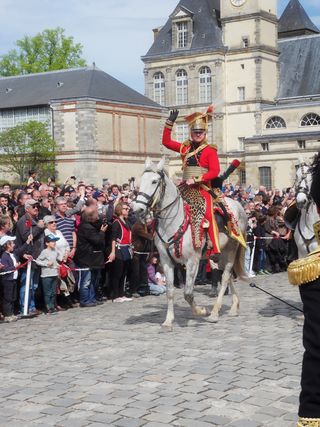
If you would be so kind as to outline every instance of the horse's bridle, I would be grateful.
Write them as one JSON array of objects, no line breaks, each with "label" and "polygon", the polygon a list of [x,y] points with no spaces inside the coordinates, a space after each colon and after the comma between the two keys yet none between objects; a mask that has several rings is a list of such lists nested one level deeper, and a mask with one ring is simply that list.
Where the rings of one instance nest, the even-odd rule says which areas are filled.
[{"label": "horse's bridle", "polygon": [[[161,170],[156,172],[152,170],[145,170],[143,174],[150,172],[156,173],[161,177],[153,193],[149,195],[143,192],[138,192],[135,202],[145,205],[147,208],[149,210],[156,214],[164,211],[173,205],[179,198],[179,194],[177,194],[176,198],[168,205],[160,209],[156,209],[158,204],[163,198],[165,191],[166,187],[165,176],[165,172]],[[139,195],[146,199],[146,201],[138,200]]]},{"label": "horse's bridle", "polygon": [[[306,163],[301,164],[302,169],[305,165],[307,168],[306,173],[303,168],[300,180],[299,179],[298,183],[295,183],[295,188],[296,196],[298,193],[302,193],[306,195],[309,202],[313,201],[312,200],[310,194],[310,189],[307,181],[308,171],[309,173],[309,168]],[[305,182],[305,186],[302,186],[302,183]]]},{"label": "horse's bridle", "polygon": [[[295,186],[296,196],[298,195],[296,194],[302,193],[306,195],[307,197],[308,203],[306,208],[305,217],[308,215],[308,212],[312,202],[313,202],[312,198],[310,195],[310,189],[307,181],[307,177],[309,170],[309,168],[306,163],[302,163],[301,167],[307,166],[307,169],[305,173],[303,168],[301,177],[299,181]],[[303,234],[300,223],[301,215],[300,216],[298,222],[298,231],[303,240],[304,243],[307,249],[307,252],[310,253],[310,246],[313,240],[315,239],[315,235],[308,239]],[[305,182],[305,186],[302,186],[303,181]]]}]

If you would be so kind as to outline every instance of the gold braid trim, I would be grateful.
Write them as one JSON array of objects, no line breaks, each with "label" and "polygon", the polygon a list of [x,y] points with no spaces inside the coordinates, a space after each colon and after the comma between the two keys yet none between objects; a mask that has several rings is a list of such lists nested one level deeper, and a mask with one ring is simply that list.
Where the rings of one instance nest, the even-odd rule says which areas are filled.
[{"label": "gold braid trim", "polygon": [[297,427],[320,427],[320,418],[299,418],[297,425]]},{"label": "gold braid trim", "polygon": [[299,259],[292,262],[288,267],[288,276],[289,282],[293,285],[300,285],[308,283],[314,281],[320,277],[320,250],[316,250],[305,258]]}]

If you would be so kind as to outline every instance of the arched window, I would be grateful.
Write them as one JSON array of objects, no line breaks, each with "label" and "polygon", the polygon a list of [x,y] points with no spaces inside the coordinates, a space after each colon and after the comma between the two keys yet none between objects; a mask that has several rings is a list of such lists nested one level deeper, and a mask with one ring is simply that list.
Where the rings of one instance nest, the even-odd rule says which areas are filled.
[{"label": "arched window", "polygon": [[153,79],[153,83],[154,101],[161,105],[165,105],[165,81],[164,76],[162,72],[157,72],[156,74],[155,72]]},{"label": "arched window", "polygon": [[202,103],[210,103],[212,99],[212,82],[211,71],[209,67],[205,66],[204,66],[200,68],[199,73],[199,101]]},{"label": "arched window", "polygon": [[260,186],[264,186],[269,190],[270,190],[272,186],[271,173],[271,167],[259,167]]},{"label": "arched window", "polygon": [[183,124],[177,124],[176,127],[175,132],[176,130],[176,137],[177,141],[182,142],[184,142],[189,139],[189,128],[187,124],[185,123],[181,123]]},{"label": "arched window", "polygon": [[320,126],[320,117],[318,114],[314,113],[307,113],[301,120],[300,126]]},{"label": "arched window", "polygon": [[176,74],[176,104],[179,105],[187,104],[188,102],[188,85],[187,72],[183,69],[179,69]]},{"label": "arched window", "polygon": [[285,120],[278,116],[274,116],[269,119],[268,120],[266,124],[266,128],[269,129],[286,128],[286,125]]}]

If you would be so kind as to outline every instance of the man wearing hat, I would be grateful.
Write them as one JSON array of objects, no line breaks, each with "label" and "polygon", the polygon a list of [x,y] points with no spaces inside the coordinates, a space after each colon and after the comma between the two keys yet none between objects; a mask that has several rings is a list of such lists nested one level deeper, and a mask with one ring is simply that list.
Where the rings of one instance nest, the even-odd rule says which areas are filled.
[{"label": "man wearing hat", "polygon": [[[179,114],[178,110],[172,110],[169,117],[166,122],[163,134],[162,142],[165,147],[181,154],[182,160],[183,180],[186,185],[186,191],[181,192],[183,196],[189,204],[189,199],[194,199],[195,195],[194,190],[198,190],[199,197],[205,200],[205,206],[203,210],[204,217],[209,223],[208,233],[213,245],[213,253],[220,253],[218,238],[218,232],[213,211],[213,199],[210,193],[211,187],[211,181],[219,176],[220,168],[216,147],[209,145],[207,141],[208,121],[213,110],[210,106],[205,113],[201,113],[197,112],[190,115],[185,118],[189,125],[190,133],[189,139],[185,143],[180,143],[171,139],[171,133],[173,125]],[[200,204],[195,199],[194,204]]]},{"label": "man wearing hat", "polygon": [[[318,238],[319,248],[306,257],[293,262],[289,265],[288,269],[289,281],[295,285],[299,285],[300,296],[303,303],[304,320],[303,335],[303,344],[305,349],[302,366],[301,385],[298,427],[320,427],[320,309],[320,240]],[[320,151],[313,162],[313,179],[310,192],[310,195],[315,203],[320,215]],[[320,221],[314,225],[316,237],[320,225]]]}]

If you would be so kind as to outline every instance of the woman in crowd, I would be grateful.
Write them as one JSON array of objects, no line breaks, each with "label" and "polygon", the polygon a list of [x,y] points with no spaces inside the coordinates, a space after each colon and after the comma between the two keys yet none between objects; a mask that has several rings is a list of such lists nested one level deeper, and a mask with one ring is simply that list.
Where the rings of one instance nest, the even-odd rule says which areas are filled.
[{"label": "woman in crowd", "polygon": [[112,262],[110,275],[111,279],[112,297],[114,302],[118,302],[131,301],[132,299],[127,297],[124,295],[125,289],[125,281],[130,271],[132,259],[132,252],[131,247],[132,241],[130,224],[128,223],[129,208],[128,204],[119,202],[116,206],[115,211],[116,218],[112,225],[112,245],[111,252],[108,258],[108,262]]}]

